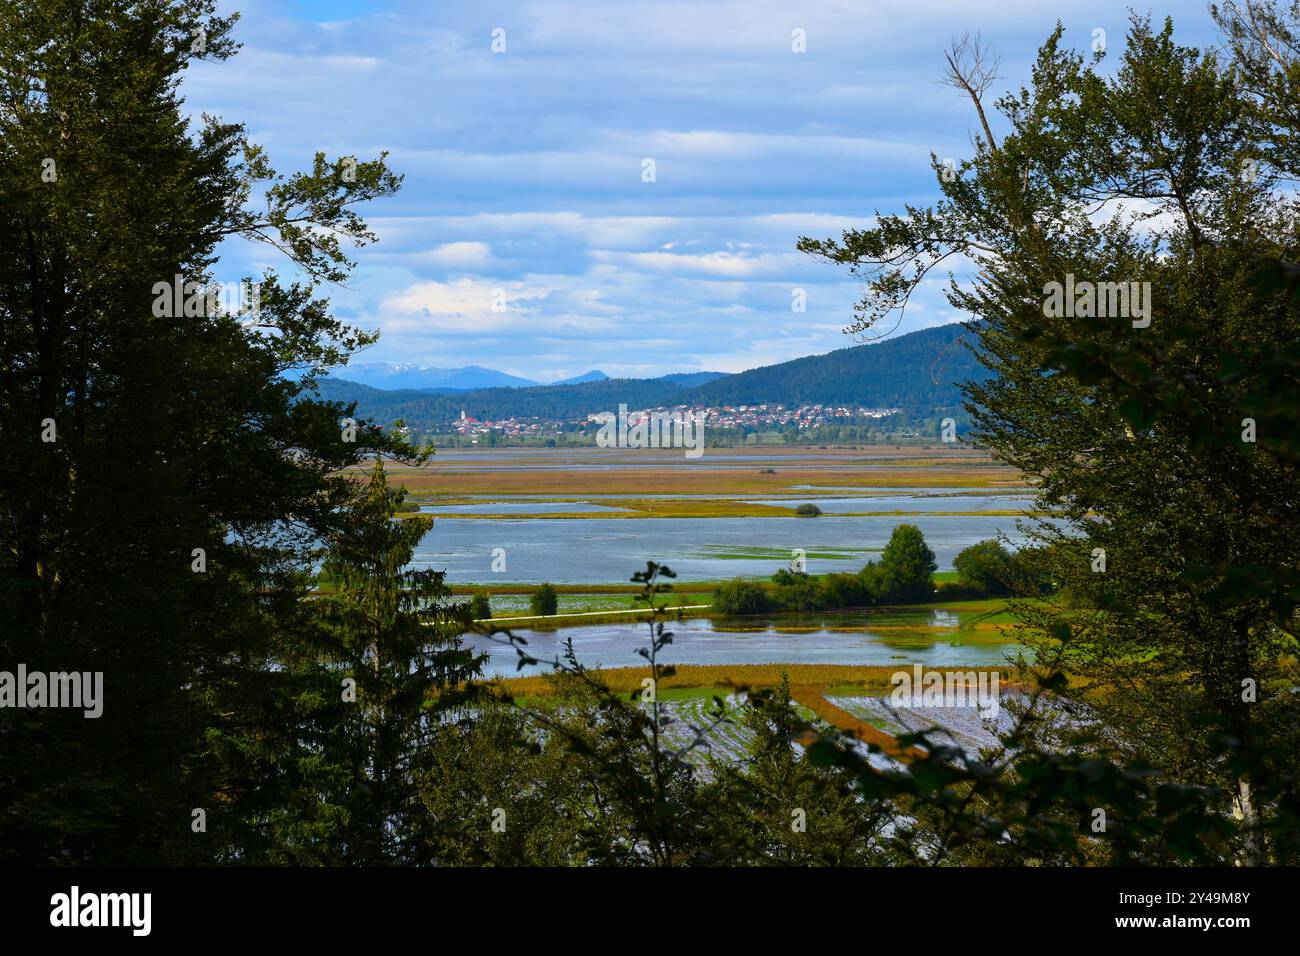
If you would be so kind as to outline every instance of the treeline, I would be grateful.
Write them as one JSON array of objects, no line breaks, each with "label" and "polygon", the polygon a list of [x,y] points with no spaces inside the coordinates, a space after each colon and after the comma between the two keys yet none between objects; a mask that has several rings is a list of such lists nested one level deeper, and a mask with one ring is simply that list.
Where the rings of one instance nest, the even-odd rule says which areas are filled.
[{"label": "treeline", "polygon": [[918,526],[902,523],[895,528],[878,561],[870,561],[857,573],[835,572],[815,576],[794,568],[778,570],[772,577],[770,587],[743,577],[720,585],[713,594],[713,612],[724,615],[742,615],[778,611],[814,611],[923,603],[939,598],[954,600],[1014,595],[1022,597],[1043,595],[1052,588],[1043,571],[1043,553],[1034,547],[1011,553],[997,540],[982,541],[965,549],[954,559],[958,580],[936,586],[933,576],[938,565]]}]

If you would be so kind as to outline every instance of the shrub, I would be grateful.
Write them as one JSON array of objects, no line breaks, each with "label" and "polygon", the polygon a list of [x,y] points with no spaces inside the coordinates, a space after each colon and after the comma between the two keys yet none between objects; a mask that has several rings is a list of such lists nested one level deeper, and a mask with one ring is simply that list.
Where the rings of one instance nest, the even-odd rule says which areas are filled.
[{"label": "shrub", "polygon": [[476,620],[488,619],[492,617],[492,613],[490,603],[490,595],[486,592],[477,592],[473,594],[470,603],[471,616]]},{"label": "shrub", "polygon": [[553,615],[558,613],[558,595],[553,585],[549,583],[543,583],[532,594],[530,600],[530,609],[533,615]]},{"label": "shrub", "polygon": [[958,581],[941,581],[936,583],[936,596],[939,600],[950,601],[979,599],[988,596],[982,591],[971,587]]},{"label": "shrub", "polygon": [[867,589],[859,575],[840,573],[829,573],[820,578],[821,606],[829,608],[841,608],[861,606],[873,603]]},{"label": "shrub", "polygon": [[740,579],[720,584],[715,590],[713,597],[713,612],[725,615],[740,615],[761,613],[771,609],[771,602],[765,589],[756,582]]},{"label": "shrub", "polygon": [[822,515],[822,511],[817,505],[810,503],[805,503],[796,507],[795,511],[795,515],[801,517],[816,517]]},{"label": "shrub", "polygon": [[803,572],[796,572],[782,568],[774,574],[772,580],[777,585],[773,597],[774,604],[781,610],[800,611],[814,610],[821,606],[822,595],[818,580]]},{"label": "shrub", "polygon": [[868,605],[876,605],[884,603],[889,599],[890,586],[887,574],[881,565],[874,560],[870,560],[857,575],[861,590]]},{"label": "shrub", "polygon": [[954,566],[958,574],[958,579],[962,584],[984,596],[1003,596],[1011,593],[1014,585],[1013,556],[998,540],[990,539],[979,542],[964,549],[954,558]]},{"label": "shrub", "polygon": [[1050,565],[1051,553],[1050,548],[1029,546],[1020,549],[1012,554],[1010,567],[1017,595],[1029,596],[1047,594],[1054,590]]}]

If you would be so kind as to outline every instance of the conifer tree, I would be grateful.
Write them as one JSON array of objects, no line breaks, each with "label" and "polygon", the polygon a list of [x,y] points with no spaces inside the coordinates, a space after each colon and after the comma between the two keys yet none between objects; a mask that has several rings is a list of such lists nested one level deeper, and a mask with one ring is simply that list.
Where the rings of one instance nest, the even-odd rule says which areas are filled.
[{"label": "conifer tree", "polygon": [[274,810],[272,857],[330,863],[368,864],[429,862],[437,853],[433,822],[419,797],[418,777],[429,768],[429,746],[448,723],[464,717],[483,658],[463,646],[460,637],[470,622],[468,605],[450,602],[443,572],[409,567],[416,546],[432,527],[432,517],[395,518],[406,492],[389,487],[382,461],[377,458],[367,480],[361,483],[347,522],[327,540],[320,576],[321,586],[294,653],[291,681],[299,685],[299,709],[285,754],[277,762],[311,769],[294,780],[283,808]]},{"label": "conifer tree", "polygon": [[[311,400],[316,376],[374,337],[334,319],[314,283],[340,280],[351,268],[342,243],[373,240],[353,206],[394,193],[399,182],[383,162],[318,156],[308,172],[282,176],[240,126],[211,117],[189,120],[178,86],[189,65],[232,57],[234,17],[217,16],[213,0],[23,0],[0,5],[0,278],[0,657],[36,670],[103,673],[103,714],[92,721],[71,710],[0,710],[0,859],[50,863],[205,862],[217,859],[268,782],[255,768],[262,718],[278,706],[275,635],[299,615],[311,548],[344,518],[351,490],[338,471],[376,448],[401,449],[391,437],[363,423],[349,432],[346,407]],[[284,282],[274,272],[248,277],[242,302],[212,295],[218,244],[234,236],[265,244],[296,277]]]},{"label": "conifer tree", "polygon": [[[1067,670],[1107,693],[1088,695],[1086,712],[1107,727],[1121,759],[1155,766],[1173,783],[1217,788],[1216,816],[1244,824],[1222,861],[1294,860],[1294,784],[1290,770],[1299,702],[1289,691],[1300,565],[1294,404],[1300,311],[1285,264],[1296,260],[1300,207],[1279,183],[1296,175],[1294,102],[1277,93],[1295,88],[1297,26],[1272,4],[1259,4],[1292,33],[1251,38],[1257,24],[1233,4],[1222,16],[1236,44],[1231,58],[1177,44],[1170,21],[1158,30],[1135,16],[1114,71],[1062,47],[1059,27],[1039,52],[1031,85],[986,103],[993,76],[986,48],[965,41],[951,50],[949,81],[969,98],[979,125],[974,155],[949,177],[934,160],[941,199],[929,208],[909,207],[835,240],[801,239],[801,249],[842,264],[869,282],[857,324],[864,329],[900,307],[928,272],[954,256],[969,256],[978,271],[951,284],[951,304],[977,318],[971,333],[994,378],[966,389],[977,443],[1032,478],[1044,520],[1032,528],[1054,579],[1075,601],[1025,610],[1026,631],[1047,671]],[[1053,681],[1059,695],[1078,696],[1068,684]]]}]

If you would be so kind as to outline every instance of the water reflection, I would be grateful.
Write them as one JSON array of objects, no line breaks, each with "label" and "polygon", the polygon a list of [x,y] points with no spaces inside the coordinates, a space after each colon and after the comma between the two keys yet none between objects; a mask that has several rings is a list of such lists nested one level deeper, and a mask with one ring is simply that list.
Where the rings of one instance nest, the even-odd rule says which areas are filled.
[{"label": "water reflection", "polygon": [[[811,663],[878,666],[905,662],[933,666],[990,666],[1004,663],[1017,646],[999,629],[962,627],[976,615],[924,607],[816,615],[675,621],[668,626],[675,638],[662,659],[672,664]],[[649,629],[646,623],[588,625],[554,630],[528,629],[514,632],[527,641],[527,652],[546,661],[562,655],[564,641],[571,638],[580,660],[590,667],[644,666],[636,650],[647,645]],[[475,635],[466,642],[489,655],[488,672],[502,676],[549,671],[549,667],[530,666],[519,672],[515,650]]]}]

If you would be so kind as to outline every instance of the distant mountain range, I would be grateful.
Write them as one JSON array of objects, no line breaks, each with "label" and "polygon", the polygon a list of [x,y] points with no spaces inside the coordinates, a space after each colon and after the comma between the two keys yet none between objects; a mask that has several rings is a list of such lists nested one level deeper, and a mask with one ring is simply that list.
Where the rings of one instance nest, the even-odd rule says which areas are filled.
[{"label": "distant mountain range", "polygon": [[554,382],[548,384],[557,385],[573,385],[580,384],[592,381],[602,381],[610,377],[600,370],[593,370],[574,377]]},{"label": "distant mountain range", "polygon": [[[471,365],[455,368],[442,368],[411,364],[369,363],[356,363],[348,366],[341,377],[345,380],[383,390],[400,390],[413,389],[439,392],[466,391],[504,387],[536,387],[543,383],[481,366]],[[601,370],[592,370],[580,375],[546,384],[555,385],[573,385],[610,378]],[[698,375],[717,377],[725,373],[682,373],[687,377]]]},{"label": "distant mountain range", "polygon": [[[902,409],[913,414],[952,413],[961,416],[959,382],[986,379],[989,373],[965,344],[975,339],[964,324],[954,324],[918,331],[873,344],[856,346],[734,374],[712,372],[678,373],[651,379],[612,379],[597,370],[564,382],[541,385],[475,365],[459,369],[422,369],[415,366],[349,366],[340,373],[348,378],[325,378],[320,384],[320,396],[328,400],[357,403],[357,414],[384,423],[400,418],[414,428],[428,428],[455,420],[462,412],[481,421],[518,417],[570,419],[616,409],[621,402],[632,409],[683,404],[714,407],[769,403],[789,406],[823,404]],[[466,387],[476,376],[495,377],[493,387]]]},{"label": "distant mountain range", "polygon": [[417,389],[446,390],[469,390],[498,387],[525,387],[537,385],[535,381],[476,365],[453,368],[426,367],[413,364],[359,363],[350,365],[345,370],[347,380],[383,390]]}]

